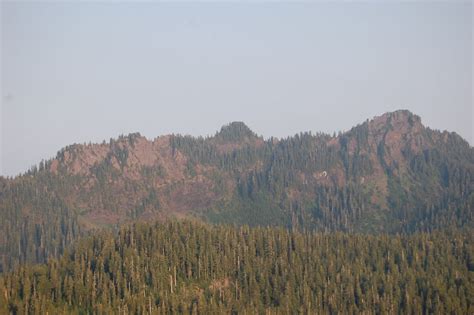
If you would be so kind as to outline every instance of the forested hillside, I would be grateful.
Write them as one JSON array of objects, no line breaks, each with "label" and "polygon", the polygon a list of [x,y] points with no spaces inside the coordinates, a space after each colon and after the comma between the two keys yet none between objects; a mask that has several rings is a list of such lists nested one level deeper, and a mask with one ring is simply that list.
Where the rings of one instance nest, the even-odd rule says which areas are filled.
[{"label": "forested hillside", "polygon": [[24,262],[45,262],[48,257],[57,257],[78,237],[103,228],[115,230],[124,223],[186,217],[209,222],[247,225],[279,226],[297,230],[334,231],[372,233],[411,233],[450,228],[470,229],[473,224],[474,194],[474,149],[457,134],[429,129],[423,126],[419,117],[407,111],[397,111],[368,120],[346,132],[335,135],[303,133],[283,139],[264,139],[253,132],[243,123],[237,122],[225,126],[213,136],[204,138],[176,135],[162,136],[150,141],[139,134],[132,134],[98,144],[75,144],[60,150],[55,158],[42,162],[24,174],[13,178],[0,178],[0,272]]},{"label": "forested hillside", "polygon": [[20,268],[0,278],[0,313],[25,314],[285,314],[359,314],[472,314],[474,310],[474,247],[472,233],[450,232],[416,233],[410,236],[364,235],[359,234],[303,232],[291,231],[281,228],[258,228],[203,225],[187,221],[149,225],[137,224],[122,227],[115,236],[108,231],[83,239],[58,260],[50,260],[47,264]]}]

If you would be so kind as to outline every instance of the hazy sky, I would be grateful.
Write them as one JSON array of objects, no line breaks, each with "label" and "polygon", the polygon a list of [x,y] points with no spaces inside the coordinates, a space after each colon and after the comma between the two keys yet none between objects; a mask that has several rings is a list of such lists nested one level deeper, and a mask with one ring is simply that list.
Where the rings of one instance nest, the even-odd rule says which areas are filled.
[{"label": "hazy sky", "polygon": [[348,129],[354,125],[383,112],[406,108],[421,116],[424,123],[432,128],[455,131],[473,144],[473,2],[367,3],[194,3],[76,3],[7,2],[1,1],[1,133],[0,175],[16,175],[43,159],[52,158],[64,145],[91,141],[96,142],[137,131],[150,138],[169,133],[200,135],[214,134],[224,123],[241,120],[260,135],[283,137],[302,131],[319,131],[330,132]]}]

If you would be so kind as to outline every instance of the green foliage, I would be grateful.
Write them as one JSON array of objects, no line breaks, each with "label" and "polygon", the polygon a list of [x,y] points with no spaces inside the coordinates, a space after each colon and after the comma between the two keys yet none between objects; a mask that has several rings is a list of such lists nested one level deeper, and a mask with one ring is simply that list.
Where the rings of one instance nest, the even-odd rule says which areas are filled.
[{"label": "green foliage", "polygon": [[229,141],[231,142],[240,141],[248,137],[253,138],[258,136],[253,132],[242,122],[233,122],[222,127],[220,131],[216,134],[215,138],[216,138],[222,141]]},{"label": "green foliage", "polygon": [[14,185],[5,181],[1,188],[0,199],[0,272],[7,270],[21,263],[44,262],[50,257],[56,257],[64,251],[66,247],[82,234],[78,221],[77,214],[73,211],[59,198],[54,194],[50,194],[49,191],[54,191],[58,194],[67,193],[67,188],[74,179],[70,177],[67,181],[59,181],[47,173],[41,173],[34,177],[26,176],[17,179]]},{"label": "green foliage", "polygon": [[205,218],[211,222],[216,223],[222,223],[255,226],[289,226],[291,221],[289,214],[282,211],[281,206],[272,199],[267,194],[259,192],[251,192],[251,196],[246,196],[242,198],[235,198],[231,200],[231,202],[223,204],[222,210],[216,209],[211,210],[205,214]]},{"label": "green foliage", "polygon": [[117,313],[150,314],[185,313],[193,314],[234,313],[296,313],[307,314],[352,313],[443,314],[468,314],[474,312],[474,247],[472,233],[449,232],[388,237],[338,233],[328,234],[289,231],[281,228],[262,228],[211,226],[187,222],[171,222],[152,225],[136,224],[121,228],[115,236],[110,233],[104,233],[84,239],[57,260],[50,260],[46,265],[22,267],[0,278],[0,312],[18,314],[82,314],[87,313],[104,314]]}]

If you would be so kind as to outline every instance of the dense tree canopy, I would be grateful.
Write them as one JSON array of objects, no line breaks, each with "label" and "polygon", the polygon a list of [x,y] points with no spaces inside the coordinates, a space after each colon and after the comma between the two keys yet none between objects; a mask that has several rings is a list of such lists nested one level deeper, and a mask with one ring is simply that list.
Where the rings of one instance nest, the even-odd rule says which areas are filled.
[{"label": "dense tree canopy", "polygon": [[16,314],[54,314],[116,313],[143,314],[185,313],[189,314],[236,313],[329,313],[466,314],[474,312],[474,246],[471,232],[419,233],[409,236],[371,236],[359,234],[300,232],[279,228],[258,228],[204,225],[190,222],[170,222],[163,224],[135,224],[121,228],[116,234],[102,233],[82,240],[58,260],[51,260],[45,265],[22,267],[0,279],[0,312]]}]

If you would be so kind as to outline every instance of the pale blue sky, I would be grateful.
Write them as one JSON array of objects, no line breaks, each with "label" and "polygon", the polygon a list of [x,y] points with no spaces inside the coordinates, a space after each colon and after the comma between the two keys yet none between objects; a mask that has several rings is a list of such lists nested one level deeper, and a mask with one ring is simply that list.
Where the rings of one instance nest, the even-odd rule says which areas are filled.
[{"label": "pale blue sky", "polygon": [[284,137],[301,131],[326,132],[345,130],[376,115],[401,108],[408,109],[421,116],[424,123],[432,128],[455,131],[473,144],[472,43],[472,2],[431,2],[382,4],[372,3],[194,3],[81,3],[1,2],[1,90],[2,96],[0,174],[15,175],[44,159],[53,157],[60,148],[71,143],[96,142],[137,131],[150,138],[169,133],[200,135],[212,134],[224,124],[236,120],[244,121],[256,132],[264,136]]}]

